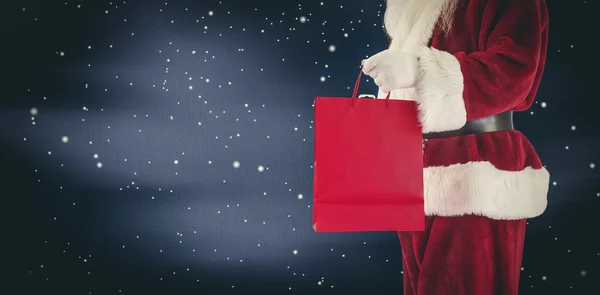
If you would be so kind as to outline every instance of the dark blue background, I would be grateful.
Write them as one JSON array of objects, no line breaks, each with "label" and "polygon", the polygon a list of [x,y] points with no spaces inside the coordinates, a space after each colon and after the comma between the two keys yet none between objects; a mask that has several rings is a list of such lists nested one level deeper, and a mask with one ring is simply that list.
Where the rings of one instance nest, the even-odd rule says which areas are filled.
[{"label": "dark blue background", "polygon": [[[317,96],[349,96],[362,59],[386,48],[388,42],[381,27],[384,1],[242,1],[35,1],[3,4],[0,122],[0,184],[2,230],[1,294],[247,294],[251,292],[281,294],[402,294],[401,253],[396,233],[316,234],[311,227],[312,157],[312,101]],[[516,124],[534,144],[552,176],[548,210],[543,216],[529,221],[521,282],[521,294],[599,294],[600,250],[597,215],[600,205],[598,168],[590,168],[590,163],[600,164],[597,100],[597,59],[594,21],[598,7],[590,1],[549,1],[551,34],[547,68],[537,101],[530,111],[517,115]],[[361,93],[377,93],[373,83],[365,78]]]}]

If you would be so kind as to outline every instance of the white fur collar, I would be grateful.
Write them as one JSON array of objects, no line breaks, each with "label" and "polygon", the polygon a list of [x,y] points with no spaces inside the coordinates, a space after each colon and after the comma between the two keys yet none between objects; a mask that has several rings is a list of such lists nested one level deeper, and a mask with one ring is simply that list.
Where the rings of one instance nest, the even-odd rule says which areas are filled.
[{"label": "white fur collar", "polygon": [[427,44],[433,33],[433,30],[439,18],[442,8],[447,0],[387,0],[387,5],[384,20],[386,28],[392,39],[392,48],[399,48],[411,53],[417,53],[419,47]]},{"label": "white fur collar", "polygon": [[[391,49],[399,49],[408,53],[418,54],[422,46],[426,46],[429,42],[436,24],[440,16],[443,7],[447,0],[387,0],[387,6],[384,18],[386,29],[392,40]],[[414,100],[415,90],[414,88],[393,90],[390,97],[391,99]],[[385,98],[387,93],[378,92],[378,98]]]}]

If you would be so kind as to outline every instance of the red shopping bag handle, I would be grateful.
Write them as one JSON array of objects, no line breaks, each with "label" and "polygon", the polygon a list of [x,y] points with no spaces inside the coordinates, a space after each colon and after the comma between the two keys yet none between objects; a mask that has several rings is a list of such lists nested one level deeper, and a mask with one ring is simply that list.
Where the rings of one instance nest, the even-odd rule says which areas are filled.
[{"label": "red shopping bag handle", "polygon": [[[352,101],[351,106],[354,107],[355,102],[357,98],[359,87],[363,72],[363,67],[361,64],[361,68],[357,79],[355,83],[354,89],[352,97]],[[391,91],[387,93],[386,100],[386,108],[388,107],[391,93]]]}]

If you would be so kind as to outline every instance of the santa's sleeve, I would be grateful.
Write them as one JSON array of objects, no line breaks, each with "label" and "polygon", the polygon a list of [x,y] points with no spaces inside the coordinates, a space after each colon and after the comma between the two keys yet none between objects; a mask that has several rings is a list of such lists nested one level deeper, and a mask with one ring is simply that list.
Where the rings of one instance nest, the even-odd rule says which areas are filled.
[{"label": "santa's sleeve", "polygon": [[537,72],[544,63],[541,59],[547,31],[547,12],[543,0],[489,0],[484,8],[480,24],[473,24],[480,26],[479,38],[480,42],[479,50],[471,53],[457,52],[453,54],[433,48],[425,47],[419,51],[419,67],[416,87],[419,116],[424,132],[438,132],[459,129],[468,121],[497,114],[512,109],[527,98],[535,82]]}]

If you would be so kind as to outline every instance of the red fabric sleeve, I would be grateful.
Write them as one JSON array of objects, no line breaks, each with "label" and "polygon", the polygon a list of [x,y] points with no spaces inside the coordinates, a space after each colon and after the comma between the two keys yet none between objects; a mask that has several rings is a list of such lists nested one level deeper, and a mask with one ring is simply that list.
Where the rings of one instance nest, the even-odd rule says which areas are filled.
[{"label": "red fabric sleeve", "polygon": [[479,51],[468,54],[461,52],[453,54],[459,62],[464,84],[463,96],[468,121],[496,114],[509,110],[524,110],[532,105],[544,67],[547,47],[548,21],[546,4],[544,0],[489,0],[484,9],[481,22]]}]

